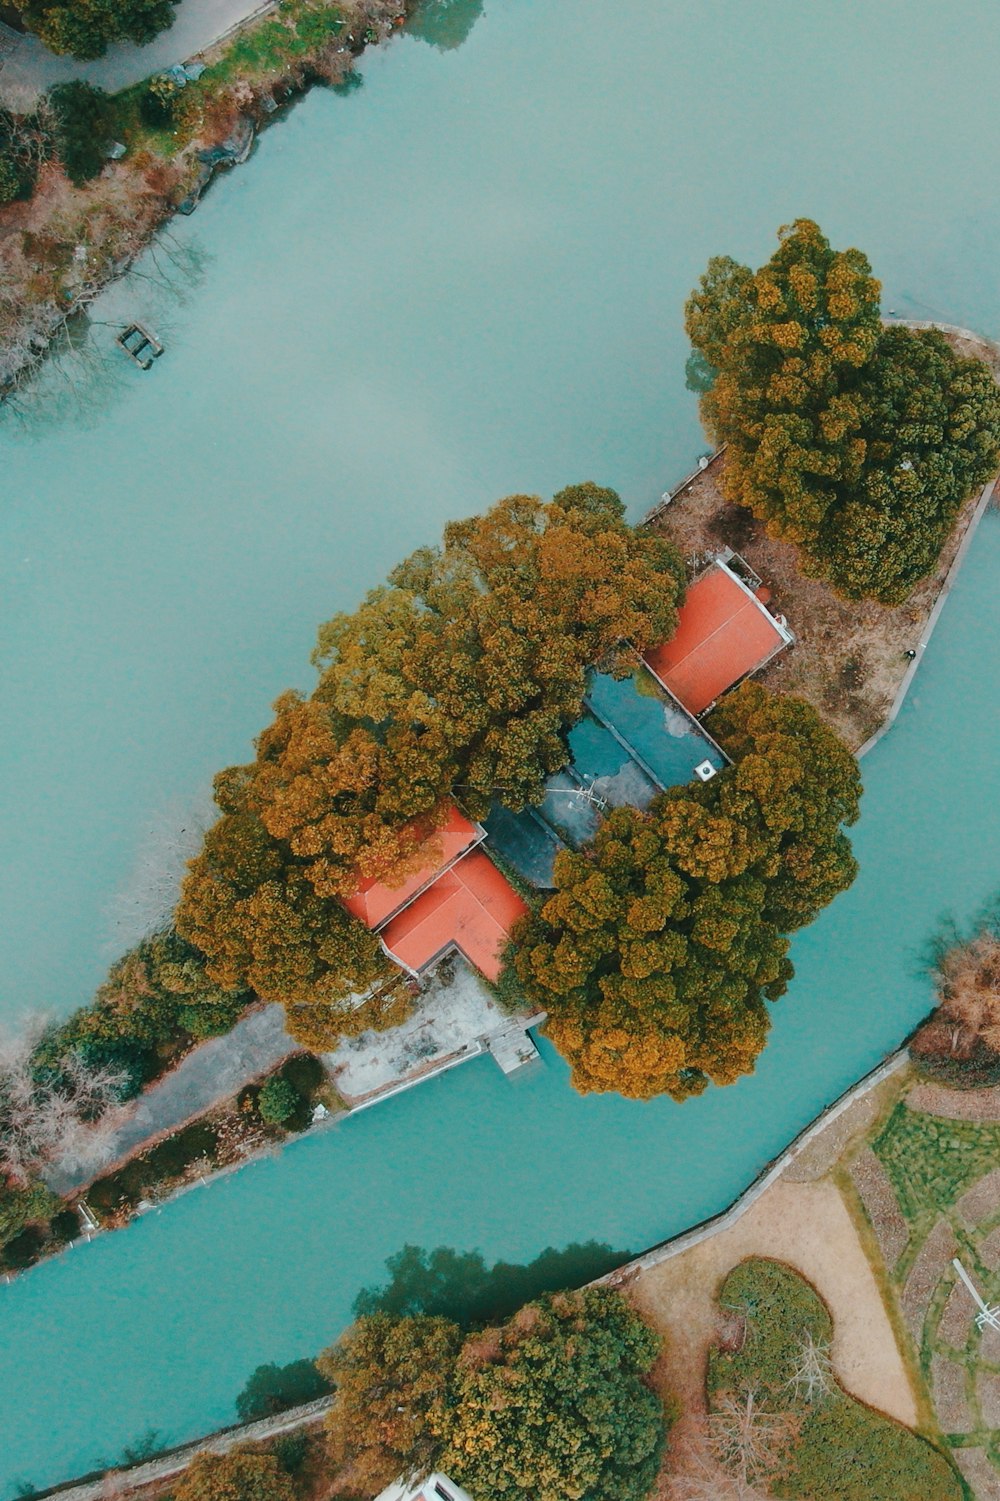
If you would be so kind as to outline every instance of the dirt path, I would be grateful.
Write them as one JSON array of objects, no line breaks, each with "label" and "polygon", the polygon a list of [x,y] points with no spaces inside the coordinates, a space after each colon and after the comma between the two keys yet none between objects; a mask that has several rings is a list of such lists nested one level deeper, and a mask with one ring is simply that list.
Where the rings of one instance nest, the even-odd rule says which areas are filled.
[{"label": "dirt path", "polygon": [[837,1375],[848,1392],[909,1426],[917,1424],[916,1401],[876,1281],[841,1194],[830,1180],[804,1183],[780,1181],[772,1185],[734,1227],[640,1274],[629,1286],[636,1303],[668,1336],[664,1374],[667,1383],[688,1411],[703,1412],[707,1352],[717,1325],[715,1294],[726,1273],[749,1255],[762,1255],[786,1261],[810,1281],[830,1307],[835,1324],[832,1354]]}]

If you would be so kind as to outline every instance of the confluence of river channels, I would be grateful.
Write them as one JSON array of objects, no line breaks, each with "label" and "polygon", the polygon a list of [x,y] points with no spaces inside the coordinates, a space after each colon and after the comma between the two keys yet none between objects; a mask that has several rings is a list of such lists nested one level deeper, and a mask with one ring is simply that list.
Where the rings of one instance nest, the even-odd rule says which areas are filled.
[{"label": "confluence of river channels", "polygon": [[[313,629],[443,525],[515,490],[544,492],[585,477],[617,485],[637,517],[704,447],[684,377],[683,298],[712,253],[761,262],[779,224],[808,213],[838,242],[864,246],[885,284],[885,306],[1000,334],[998,100],[988,87],[1000,55],[992,6],[973,0],[957,16],[934,0],[845,8],[834,0],[647,4],[642,0],[457,0],[468,26],[461,47],[403,38],[364,60],[365,87],[345,98],[317,91],[263,138],[251,162],[218,184],[168,244],[99,304],[82,395],[51,368],[25,415],[4,420],[4,765],[6,772],[3,959],[9,1014],[42,1003],[63,1011],[87,998],[126,931],[103,915],[132,880],[146,824],[184,818],[216,768],[243,758],[281,688],[305,684]],[[473,1062],[35,1269],[0,1291],[0,1494],[24,1479],[41,1486],[114,1459],[149,1427],[173,1442],[233,1419],[233,1399],[256,1364],[313,1354],[347,1322],[356,1293],[404,1242],[472,1248],[514,1261],[591,1236],[633,1253],[725,1206],[819,1109],[896,1044],[929,1005],[921,954],[944,914],[967,921],[996,889],[999,523],[986,516],[896,727],[866,759],[859,882],[792,945],[797,973],[756,1076],[683,1105],[576,1097],[557,1058],[511,1084],[489,1060]],[[144,376],[112,350],[114,328],[134,315],[155,322],[167,354]]]}]

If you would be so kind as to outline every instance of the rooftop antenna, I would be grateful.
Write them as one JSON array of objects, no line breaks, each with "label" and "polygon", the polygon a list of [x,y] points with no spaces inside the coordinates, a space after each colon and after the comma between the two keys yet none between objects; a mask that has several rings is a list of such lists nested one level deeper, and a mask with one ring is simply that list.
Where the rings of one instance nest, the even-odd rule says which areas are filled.
[{"label": "rooftop antenna", "polygon": [[980,1310],[975,1319],[977,1327],[981,1330],[986,1327],[1000,1330],[1000,1307],[992,1307],[986,1303],[976,1288],[959,1259],[955,1257],[952,1262],[953,1266]]},{"label": "rooftop antenna", "polygon": [[602,811],[607,810],[608,802],[596,790],[596,778],[588,774],[588,780],[579,788],[569,790],[569,795],[583,802],[593,804]]}]

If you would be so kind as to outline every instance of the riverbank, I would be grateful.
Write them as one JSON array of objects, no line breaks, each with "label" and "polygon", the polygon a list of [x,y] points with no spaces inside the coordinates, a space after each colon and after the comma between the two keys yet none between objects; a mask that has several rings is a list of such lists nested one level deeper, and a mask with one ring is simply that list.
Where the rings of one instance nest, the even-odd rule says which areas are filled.
[{"label": "riverbank", "polygon": [[352,0],[334,5],[322,0],[286,0],[258,11],[216,43],[184,61],[200,64],[200,74],[186,82],[171,126],[151,127],[140,112],[142,83],[114,95],[115,133],[127,150],[120,160],[109,161],[97,178],[74,188],[56,160],[43,163],[31,199],[0,206],[0,393],[10,399],[58,340],[85,330],[86,309],[105,288],[124,275],[179,208],[193,209],[217,169],[245,161],[256,135],[314,83],[345,89],[359,81],[354,62],[369,46],[384,44],[402,25],[418,0]]}]

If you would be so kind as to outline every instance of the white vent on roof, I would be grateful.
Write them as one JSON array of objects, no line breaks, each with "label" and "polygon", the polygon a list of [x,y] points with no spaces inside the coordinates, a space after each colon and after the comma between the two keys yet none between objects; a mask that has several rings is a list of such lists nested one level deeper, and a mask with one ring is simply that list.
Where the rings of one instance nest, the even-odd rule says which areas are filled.
[{"label": "white vent on roof", "polygon": [[706,782],[714,777],[717,769],[710,760],[706,759],[694,767],[694,773],[701,781]]}]

